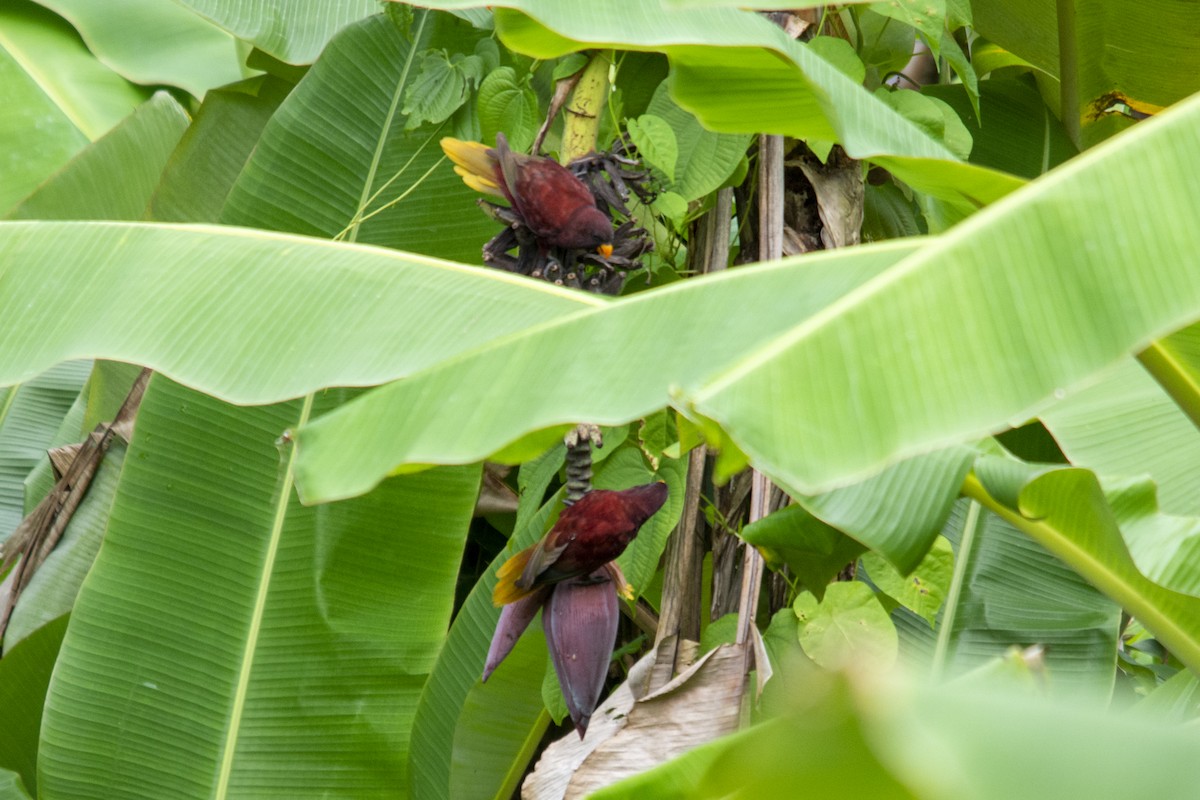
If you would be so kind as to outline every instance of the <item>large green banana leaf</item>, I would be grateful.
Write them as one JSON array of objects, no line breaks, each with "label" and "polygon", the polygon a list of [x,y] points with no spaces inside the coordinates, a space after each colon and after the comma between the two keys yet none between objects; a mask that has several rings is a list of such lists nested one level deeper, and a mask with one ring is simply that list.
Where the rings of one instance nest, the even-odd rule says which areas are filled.
[{"label": "large green banana leaf", "polygon": [[29,0],[10,0],[0,7],[0,92],[5,99],[4,121],[0,130],[0,213],[4,212],[64,164],[87,143],[98,139],[150,95],[149,91],[133,85],[94,58],[67,23]]},{"label": "large green banana leaf", "polygon": [[[1019,423],[1053,399],[1151,340],[1200,317],[1200,281],[1191,261],[1200,202],[1190,179],[1200,172],[1199,96],[1063,166],[904,258],[901,244],[882,250],[859,248],[691,281],[562,318],[375,391],[301,431],[300,486],[311,499],[352,495],[404,463],[466,463],[490,454],[524,433],[578,418],[621,423],[666,404],[716,420],[757,467],[796,491],[815,492],[868,476],[892,461]],[[720,344],[686,331],[717,318],[740,345],[725,352]],[[579,343],[596,342],[585,363],[577,359]]]},{"label": "large green banana leaf", "polygon": [[146,218],[166,222],[216,222],[230,191],[258,142],[264,127],[291,86],[278,79],[268,76],[260,79],[252,79],[228,88],[208,92],[176,149],[171,155],[148,204]]},{"label": "large green banana leaf", "polygon": [[141,106],[103,137],[86,147],[58,172],[6,214],[9,219],[77,219],[139,220],[145,216],[148,198],[159,180],[167,161],[191,122],[184,109],[168,93],[160,92]]},{"label": "large green banana leaf", "polygon": [[301,507],[294,496],[291,448],[277,441],[281,431],[313,413],[309,400],[252,409],[231,407],[156,376],[143,402],[101,552],[79,595],[46,701],[40,761],[41,791],[46,797],[218,797],[251,795],[267,787],[296,796],[392,797],[405,782],[405,755],[414,705],[449,623],[464,535],[478,488],[478,466],[439,470],[390,481],[365,499],[315,508]]},{"label": "large green banana leaf", "polygon": [[446,13],[419,13],[411,43],[388,18],[378,15],[351,25],[341,31],[271,119],[229,197],[220,221],[232,224],[375,244],[478,264],[482,246],[499,228],[475,206],[476,192],[466,187],[443,156],[437,140],[453,131],[429,125],[406,131],[408,116],[402,112],[404,96],[416,78],[421,48],[433,46],[471,52],[476,41],[448,22]]},{"label": "large green banana leaf", "polygon": [[[613,0],[596,0],[582,7],[545,0],[507,0],[494,6],[497,31],[508,47],[542,59],[590,48],[614,48],[667,53],[671,62],[670,91],[675,101],[698,117],[710,130],[733,133],[780,133],[800,138],[839,142],[854,158],[867,158],[887,167],[912,186],[948,200],[965,214],[1014,190],[1021,182],[1011,176],[958,161],[945,146],[802,43],[794,42],[779,28],[757,14],[730,8],[707,8],[701,13],[678,9],[660,0],[631,4]],[[480,5],[469,0],[439,0],[429,5],[457,9]]]},{"label": "large green banana leaf", "polygon": [[70,362],[55,367],[25,384],[10,386],[0,391],[0,540],[7,538],[25,515],[24,479],[52,444],[54,435],[84,382],[89,366],[86,362]]},{"label": "large green banana leaf", "polygon": [[502,273],[395,251],[229,227],[108,223],[0,222],[0,338],[0,385],[21,382],[66,359],[100,357],[148,365],[199,389],[235,402],[269,402],[298,396],[324,386],[372,384],[396,378],[464,350],[574,311],[606,304],[600,298]]},{"label": "large green banana leaf", "polygon": [[246,48],[229,34],[180,4],[146,0],[109,0],[102,4],[82,0],[37,0],[41,4],[52,9],[69,20],[98,59],[129,80],[137,84],[177,86],[200,98],[210,89],[239,80],[249,72],[243,65]]},{"label": "large green banana leaf", "polygon": [[[1187,566],[1165,576],[1178,585],[1167,586],[1148,577],[1134,561],[1114,510],[1108,503],[1094,474],[1081,468],[1033,468],[994,458],[977,461],[976,471],[965,484],[963,492],[1035,540],[1139,620],[1149,630],[1186,665],[1194,669],[1200,667],[1200,597],[1187,591],[1196,592],[1197,571]],[[1123,504],[1135,526],[1125,535],[1153,533],[1153,519],[1147,521],[1145,501]]]},{"label": "large green banana leaf", "polygon": [[812,796],[898,800],[963,797],[998,800],[1019,796],[1046,798],[1118,797],[1143,794],[1175,800],[1190,798],[1200,777],[1200,767],[1191,755],[1200,744],[1196,726],[1174,726],[1135,715],[1118,715],[1003,687],[925,685],[898,679],[877,684],[827,680],[795,684],[790,711],[777,718],[703,746],[675,760],[593,794],[599,800],[651,797],[674,800],[707,798]]},{"label": "large green banana leaf", "polygon": [[1074,97],[1066,98],[1069,107],[1063,109],[1063,119],[1069,129],[1073,127],[1066,115],[1078,115],[1073,128],[1082,132],[1083,145],[1092,144],[1135,123],[1129,112],[1154,113],[1196,91],[1195,75],[1200,66],[1200,50],[1194,46],[1200,31],[1200,18],[1190,4],[1166,0],[1147,0],[1133,4],[1115,0],[1078,0],[1054,4],[1031,0],[973,0],[974,22],[977,32],[1074,88]]},{"label": "large green banana leaf", "polygon": [[[6,652],[4,659],[0,661],[0,707],[5,708],[5,724],[0,730],[0,770],[10,770],[19,774],[26,789],[31,792],[35,791],[37,782],[36,765],[43,705],[48,684],[69,618],[64,616],[40,629],[17,646]],[[0,797],[10,798],[0,780]]]},{"label": "large green banana leaf", "polygon": [[261,3],[248,4],[239,0],[180,0],[182,4],[242,40],[250,43],[278,59],[291,64],[308,64],[315,60],[328,40],[338,31],[347,25],[377,11],[380,5],[372,0],[267,0]]},{"label": "large green banana leaf", "polygon": [[1200,515],[1200,474],[1195,467],[1200,461],[1200,431],[1151,377],[1131,358],[1102,374],[1096,382],[1084,387],[1042,412],[1040,417],[1073,465],[1089,468],[1103,479],[1131,478],[1147,474],[1157,485],[1159,502],[1167,513],[1193,516]]},{"label": "large green banana leaf", "polygon": [[1115,673],[1120,608],[1045,548],[995,515],[972,508],[967,500],[959,501],[945,531],[956,545],[954,582],[935,631],[930,633],[940,641],[935,669],[947,675],[958,675],[1004,655],[1009,648],[1043,647],[1042,660],[1048,691],[1057,695],[1082,693],[1103,702],[1110,696]]}]

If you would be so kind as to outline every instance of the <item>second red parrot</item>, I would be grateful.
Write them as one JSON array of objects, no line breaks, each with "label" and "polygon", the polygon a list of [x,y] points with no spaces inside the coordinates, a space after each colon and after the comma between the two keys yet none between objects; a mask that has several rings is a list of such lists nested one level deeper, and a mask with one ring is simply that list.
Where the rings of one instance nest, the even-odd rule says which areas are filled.
[{"label": "second red parrot", "polygon": [[668,496],[667,485],[661,481],[618,491],[595,490],[588,493],[575,503],[563,510],[554,526],[539,542],[513,556],[500,567],[493,598],[496,605],[506,605],[527,596],[543,586],[591,573],[619,556],[637,534],[641,526],[661,508]]}]

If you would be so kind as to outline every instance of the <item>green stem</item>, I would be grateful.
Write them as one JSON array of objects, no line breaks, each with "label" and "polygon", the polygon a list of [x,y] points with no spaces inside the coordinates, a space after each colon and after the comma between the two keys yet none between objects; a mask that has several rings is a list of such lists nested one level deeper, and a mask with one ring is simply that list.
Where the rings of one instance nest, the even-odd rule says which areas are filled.
[{"label": "green stem", "polygon": [[399,195],[383,205],[367,213],[359,212],[351,223],[332,238],[336,241],[343,241],[351,231],[357,232],[358,227],[364,222],[400,203],[420,187],[445,161],[447,157],[443,156],[430,167],[412,185]]},{"label": "green stem", "polygon": [[357,240],[361,223],[361,215],[370,203],[371,191],[394,119],[400,112],[402,96],[413,68],[415,57],[430,13],[427,9],[422,12],[420,21],[412,38],[412,43],[399,80],[396,85],[386,117],[377,137],[371,163],[364,181],[357,210],[354,218],[349,225],[350,229],[346,236],[338,236],[352,242]]},{"label": "green stem", "polygon": [[1059,53],[1060,105],[1060,116],[1069,137],[1079,151],[1083,149],[1081,138],[1081,112],[1079,104],[1078,68],[1075,0],[1057,0],[1057,21]]},{"label": "green stem", "polygon": [[565,164],[592,151],[596,150],[601,113],[607,99],[609,65],[613,62],[611,52],[596,52],[592,55],[579,80],[565,109],[563,141],[559,160]]},{"label": "green stem", "polygon": [[958,608],[966,578],[967,569],[974,544],[974,540],[980,524],[980,504],[971,501],[964,525],[954,565],[954,570],[939,629],[932,661],[932,672],[935,679],[943,674],[948,656],[950,640],[953,633]]},{"label": "green stem", "polygon": [[[288,510],[294,492],[296,449],[293,445],[286,450],[280,465],[280,479],[274,501],[275,506],[263,559],[259,569],[256,595],[248,632],[244,634],[245,645],[234,688],[220,761],[215,777],[216,781],[212,796],[218,800],[224,800],[234,794],[231,784],[235,756],[238,751],[240,725],[248,719],[249,685],[253,671],[257,644],[264,642],[263,629],[267,599],[274,575],[274,565],[278,557]],[[305,397],[293,430],[308,424],[312,414],[314,395],[310,394]]]}]

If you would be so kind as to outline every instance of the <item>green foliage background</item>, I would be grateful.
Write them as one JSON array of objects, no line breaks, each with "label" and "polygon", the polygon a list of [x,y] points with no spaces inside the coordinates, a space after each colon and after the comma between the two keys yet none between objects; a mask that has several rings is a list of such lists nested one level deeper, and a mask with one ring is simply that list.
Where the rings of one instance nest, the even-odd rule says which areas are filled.
[{"label": "green foliage background", "polygon": [[[111,419],[141,365],[155,369],[131,441],[114,445],[64,539],[17,604],[0,659],[0,797],[510,797],[549,727],[542,634],[534,629],[486,687],[477,680],[498,611],[489,603],[495,563],[540,536],[560,506],[563,428],[581,419],[609,426],[595,474],[599,487],[667,479],[672,499],[621,562],[638,595],[657,607],[665,541],[683,511],[687,450],[702,438],[721,451],[718,473],[755,466],[796,502],[740,533],[790,576],[789,604],[760,626],[775,672],[747,728],[601,791],[599,797],[862,796],[934,798],[1194,793],[1200,629],[1198,251],[1200,148],[1199,22],[1173,2],[991,0],[859,3],[813,10],[816,38],[798,42],[754,9],[813,4],[702,0],[386,4],[324,0],[112,2],[10,0],[0,17],[0,493],[0,540],[10,535],[54,483],[45,454]],[[661,199],[634,212],[659,246],[621,299],[602,298],[480,267],[480,247],[496,230],[439,152],[441,136],[532,144],[555,86],[597,53],[610,62],[600,147],[626,129],[652,171]],[[821,156],[836,143],[865,171],[863,245],[696,276],[685,274],[695,229],[723,187],[754,186],[758,135],[779,134]],[[483,461],[515,463],[516,514],[474,518]],[[937,56],[938,79],[914,92],[893,87],[919,39]],[[829,579],[853,561],[858,579],[826,592]],[[553,125],[544,148],[558,151],[562,126]]]}]

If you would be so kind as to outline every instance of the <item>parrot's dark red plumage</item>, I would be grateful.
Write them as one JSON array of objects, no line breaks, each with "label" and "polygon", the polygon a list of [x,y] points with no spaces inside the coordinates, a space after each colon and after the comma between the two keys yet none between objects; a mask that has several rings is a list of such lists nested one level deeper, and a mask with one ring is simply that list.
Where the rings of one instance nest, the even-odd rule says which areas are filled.
[{"label": "parrot's dark red plumage", "polygon": [[480,143],[447,138],[442,139],[441,147],[456,164],[455,170],[467,184],[476,190],[505,198],[538,240],[550,246],[600,251],[610,255],[613,238],[613,222],[598,208],[592,192],[568,170],[551,159],[514,152],[509,148],[506,138],[500,132],[494,149]]},{"label": "parrot's dark red plumage", "polygon": [[663,506],[669,493],[665,483],[657,482],[620,491],[598,490],[589,492],[572,505],[563,510],[554,526],[539,542],[511,557],[498,571],[499,580],[494,590],[493,599],[496,605],[506,605],[527,596],[543,586],[591,573],[618,557],[637,534],[641,526]]}]

